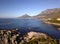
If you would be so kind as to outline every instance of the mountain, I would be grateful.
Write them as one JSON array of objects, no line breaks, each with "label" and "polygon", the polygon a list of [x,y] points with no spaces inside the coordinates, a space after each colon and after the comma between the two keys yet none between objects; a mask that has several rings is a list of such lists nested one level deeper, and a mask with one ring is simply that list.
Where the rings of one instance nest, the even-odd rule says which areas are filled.
[{"label": "mountain", "polygon": [[27,14],[24,14],[24,15],[17,18],[26,19],[32,19],[30,18],[32,17]]},{"label": "mountain", "polygon": [[42,17],[43,18],[58,18],[59,17],[60,19],[60,8],[56,8],[52,9],[48,9],[43,11],[35,17],[40,18]]},{"label": "mountain", "polygon": [[60,8],[54,8],[52,9],[47,9],[38,14],[39,15],[33,16],[29,16],[28,14],[24,14],[23,16],[17,18],[28,19],[36,19],[47,18],[45,19],[50,18],[60,18]]}]

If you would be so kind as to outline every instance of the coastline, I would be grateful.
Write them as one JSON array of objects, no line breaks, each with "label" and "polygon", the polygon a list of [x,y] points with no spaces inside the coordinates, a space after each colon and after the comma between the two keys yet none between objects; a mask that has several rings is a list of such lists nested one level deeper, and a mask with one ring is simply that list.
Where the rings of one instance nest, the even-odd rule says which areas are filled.
[{"label": "coastline", "polygon": [[52,23],[48,21],[44,20],[43,21],[44,23],[49,24],[53,26],[58,30],[60,30],[60,24],[58,23]]}]

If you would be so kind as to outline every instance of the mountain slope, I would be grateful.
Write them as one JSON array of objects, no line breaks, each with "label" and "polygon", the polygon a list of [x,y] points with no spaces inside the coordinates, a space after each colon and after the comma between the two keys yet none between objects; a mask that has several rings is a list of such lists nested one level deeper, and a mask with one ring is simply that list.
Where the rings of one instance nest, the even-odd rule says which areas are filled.
[{"label": "mountain slope", "polygon": [[60,8],[56,8],[52,9],[48,9],[44,11],[43,11],[39,14],[36,16],[39,17],[50,18],[55,18],[59,17],[60,19]]}]

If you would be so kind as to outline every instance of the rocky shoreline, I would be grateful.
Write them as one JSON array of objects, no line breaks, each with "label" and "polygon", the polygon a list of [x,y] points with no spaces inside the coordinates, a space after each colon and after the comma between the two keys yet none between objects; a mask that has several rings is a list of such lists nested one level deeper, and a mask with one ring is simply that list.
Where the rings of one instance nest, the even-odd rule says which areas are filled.
[{"label": "rocky shoreline", "polygon": [[38,44],[50,44],[48,43],[52,44],[51,43],[57,44],[56,43],[55,39],[53,39],[49,36],[45,35],[47,34],[36,32],[32,32],[32,31],[28,33],[27,34],[22,36],[20,32],[17,32],[17,30],[0,30],[0,44],[33,44],[31,43]]},{"label": "rocky shoreline", "polygon": [[0,44],[20,44],[18,43],[22,40],[21,35],[20,33],[15,30],[0,30]]}]

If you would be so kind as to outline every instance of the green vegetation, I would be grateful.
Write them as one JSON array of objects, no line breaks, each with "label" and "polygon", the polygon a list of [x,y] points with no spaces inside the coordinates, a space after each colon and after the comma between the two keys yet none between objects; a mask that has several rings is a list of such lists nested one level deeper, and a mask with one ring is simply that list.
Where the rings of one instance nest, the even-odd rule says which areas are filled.
[{"label": "green vegetation", "polygon": [[[53,20],[48,20],[48,22],[55,23],[56,23],[60,24],[60,21],[59,21],[55,19],[51,19]],[[60,28],[60,25],[55,25],[51,24],[56,28]]]},{"label": "green vegetation", "polygon": [[59,21],[55,19],[51,19],[53,20],[48,20],[49,22],[54,23],[60,23],[60,21]]},{"label": "green vegetation", "polygon": [[28,42],[23,42],[23,44],[57,44],[57,43],[55,39],[52,39],[48,37],[47,39],[43,38],[42,38],[31,40]]}]

